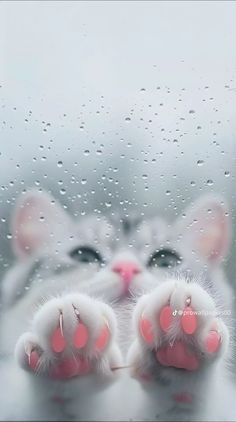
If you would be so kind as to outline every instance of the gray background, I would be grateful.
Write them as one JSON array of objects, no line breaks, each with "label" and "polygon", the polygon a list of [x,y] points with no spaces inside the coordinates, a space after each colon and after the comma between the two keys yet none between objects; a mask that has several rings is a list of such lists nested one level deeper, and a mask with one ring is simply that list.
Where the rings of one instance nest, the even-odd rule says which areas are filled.
[{"label": "gray background", "polygon": [[149,215],[160,213],[171,220],[183,211],[185,206],[204,192],[216,192],[224,195],[230,204],[233,221],[232,246],[226,267],[230,280],[234,284],[235,262],[235,223],[236,97],[235,72],[236,68],[235,27],[236,2],[179,2],[117,1],[105,2],[49,2],[3,2],[0,5],[0,197],[1,274],[11,262],[9,216],[18,193],[32,186],[48,189],[75,215],[82,216],[90,212],[109,212],[117,210],[128,214],[132,211]]}]

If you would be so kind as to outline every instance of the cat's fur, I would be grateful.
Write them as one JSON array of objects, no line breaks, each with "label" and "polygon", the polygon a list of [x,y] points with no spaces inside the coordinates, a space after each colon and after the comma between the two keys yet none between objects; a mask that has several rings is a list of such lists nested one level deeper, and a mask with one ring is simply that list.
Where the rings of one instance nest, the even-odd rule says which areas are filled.
[{"label": "cat's fur", "polygon": [[[232,355],[230,330],[232,323],[232,314],[228,318],[223,311],[232,310],[232,292],[223,273],[221,262],[228,250],[230,228],[227,208],[221,198],[210,196],[200,199],[171,225],[159,218],[145,221],[90,216],[77,223],[45,192],[29,191],[20,198],[13,217],[13,247],[18,258],[14,267],[6,274],[1,287],[2,306],[0,332],[1,365],[0,370],[1,382],[4,387],[0,399],[0,419],[23,420],[81,420],[127,420],[131,418],[142,420],[233,420],[236,416],[228,365]],[[139,319],[146,313],[154,324],[158,325],[155,319],[157,310],[166,305],[167,296],[179,310],[185,297],[191,296],[195,309],[222,312],[218,320],[221,330],[222,346],[216,357],[204,356],[201,368],[195,372],[164,367],[153,358],[153,352],[143,341],[138,328]],[[76,305],[88,327],[92,339],[83,353],[92,360],[93,374],[60,381],[51,380],[47,375],[48,368],[54,358],[50,349],[49,338],[58,321],[58,312],[63,311],[64,328],[69,336],[75,320],[74,309]],[[183,261],[174,271],[146,266],[156,249],[168,249],[176,251]],[[70,251],[81,246],[89,246],[98,251],[104,261],[104,265],[79,263],[69,256]],[[132,279],[126,295],[120,275],[114,269],[116,262],[130,261],[140,269]],[[26,355],[27,349],[32,342],[39,343],[44,352],[40,362],[39,375],[28,371]],[[104,316],[108,323],[111,336],[109,344],[100,355],[93,356],[93,341],[99,333]],[[207,327],[215,316],[201,319],[202,329],[191,341],[198,348]],[[172,396],[187,391],[193,395],[193,402],[189,404],[176,402]],[[139,383],[141,375],[152,375],[152,380]],[[132,368],[111,370],[126,365]],[[172,332],[172,341],[178,335]]]}]

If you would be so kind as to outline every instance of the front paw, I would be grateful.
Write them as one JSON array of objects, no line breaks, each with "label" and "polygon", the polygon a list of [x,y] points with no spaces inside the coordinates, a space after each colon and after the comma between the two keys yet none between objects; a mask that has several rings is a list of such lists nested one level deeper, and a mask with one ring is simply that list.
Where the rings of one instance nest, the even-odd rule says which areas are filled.
[{"label": "front paw", "polygon": [[116,321],[112,310],[108,305],[81,294],[72,294],[53,299],[45,303],[35,315],[32,324],[32,330],[23,334],[19,339],[16,345],[15,354],[17,360],[21,367],[35,374],[43,374],[56,379],[65,379],[95,373],[108,377],[113,377],[114,372],[112,368],[120,365],[121,356],[118,348],[115,343],[116,339]]},{"label": "front paw", "polygon": [[159,374],[168,368],[181,369],[184,374],[200,370],[207,367],[218,359],[226,352],[229,341],[229,332],[223,321],[217,317],[216,307],[213,300],[204,289],[195,283],[188,283],[183,280],[174,280],[162,284],[151,293],[141,298],[136,307],[134,314],[134,320],[136,332],[136,340],[130,348],[128,359],[132,369],[132,375],[140,379],[158,378]]}]

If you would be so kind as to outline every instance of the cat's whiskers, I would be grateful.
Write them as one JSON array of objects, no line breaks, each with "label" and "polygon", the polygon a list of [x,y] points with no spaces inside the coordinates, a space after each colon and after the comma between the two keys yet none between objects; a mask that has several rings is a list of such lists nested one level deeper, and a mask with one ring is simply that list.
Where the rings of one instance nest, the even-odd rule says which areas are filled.
[{"label": "cat's whiskers", "polygon": [[125,366],[120,366],[112,367],[111,370],[114,371],[124,369],[132,368],[134,366],[130,365],[123,365]]}]

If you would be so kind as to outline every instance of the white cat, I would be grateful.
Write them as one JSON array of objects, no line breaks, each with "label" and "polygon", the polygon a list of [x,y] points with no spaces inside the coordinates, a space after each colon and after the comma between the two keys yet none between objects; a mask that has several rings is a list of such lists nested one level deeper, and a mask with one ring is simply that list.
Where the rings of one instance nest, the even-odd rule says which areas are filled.
[{"label": "white cat", "polygon": [[221,262],[228,250],[230,227],[227,208],[220,198],[209,196],[202,198],[171,225],[158,218],[145,221],[89,216],[78,223],[73,221],[48,193],[33,190],[22,195],[16,207],[12,225],[13,247],[18,259],[13,268],[6,274],[1,287],[2,308],[0,330],[1,361],[0,366],[1,383],[4,387],[0,399],[1,405],[0,418],[15,420],[127,420],[131,418],[139,420],[233,420],[236,416],[233,398],[234,387],[231,383],[228,365],[232,354],[230,327],[232,323],[232,292],[221,267]]}]

